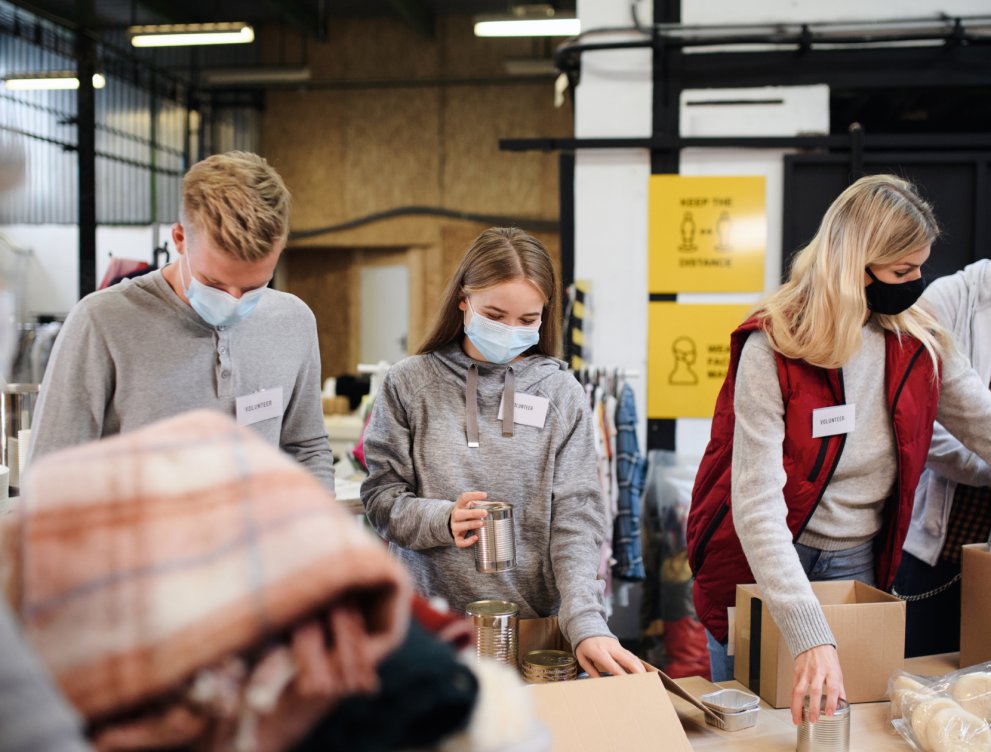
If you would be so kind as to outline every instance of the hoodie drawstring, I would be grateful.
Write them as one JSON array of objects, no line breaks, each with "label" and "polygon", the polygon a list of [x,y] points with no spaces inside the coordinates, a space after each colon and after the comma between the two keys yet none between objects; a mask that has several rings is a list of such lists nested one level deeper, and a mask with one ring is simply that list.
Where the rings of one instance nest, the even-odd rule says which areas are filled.
[{"label": "hoodie drawstring", "polygon": [[[466,397],[466,435],[468,448],[479,448],[477,389],[478,373],[476,364],[472,363],[468,368],[466,383],[467,390]],[[502,434],[505,438],[514,436],[515,375],[512,366],[506,369],[503,394],[503,403]]]},{"label": "hoodie drawstring", "polygon": [[511,438],[514,434],[515,379],[513,368],[511,366],[507,368],[504,382],[503,401],[503,423],[502,436]]},{"label": "hoodie drawstring", "polygon": [[477,383],[478,377],[476,364],[472,363],[468,368],[467,381],[466,410],[466,425],[467,445],[471,448],[475,448],[479,447],[478,422],[477,415],[478,410],[477,403]]}]

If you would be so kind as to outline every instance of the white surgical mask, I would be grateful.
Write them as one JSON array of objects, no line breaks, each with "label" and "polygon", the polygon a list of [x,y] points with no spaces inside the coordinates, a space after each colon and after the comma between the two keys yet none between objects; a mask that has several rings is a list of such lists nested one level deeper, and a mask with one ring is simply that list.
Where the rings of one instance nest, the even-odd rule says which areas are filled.
[{"label": "white surgical mask", "polygon": [[469,300],[465,298],[472,313],[471,319],[464,329],[466,335],[482,356],[491,363],[506,364],[537,343],[539,339],[539,325],[526,327],[521,326],[513,327],[491,320],[475,312]]},{"label": "white surgical mask", "polygon": [[[181,256],[185,259],[190,280],[189,285],[184,287],[184,293],[190,304],[199,316],[208,324],[216,327],[233,325],[245,319],[256,307],[267,288],[264,287],[249,291],[237,298],[223,291],[201,283],[193,276],[188,251]],[[182,271],[182,263],[180,259],[180,276]]]}]

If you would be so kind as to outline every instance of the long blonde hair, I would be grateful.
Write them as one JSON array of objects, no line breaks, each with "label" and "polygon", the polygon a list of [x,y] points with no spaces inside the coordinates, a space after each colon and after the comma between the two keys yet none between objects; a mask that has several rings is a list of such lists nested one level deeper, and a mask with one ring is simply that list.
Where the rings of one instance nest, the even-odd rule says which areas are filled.
[{"label": "long blonde hair", "polygon": [[[869,314],[864,277],[868,265],[889,265],[930,245],[940,234],[931,206],[920,197],[911,183],[892,175],[874,175],[861,178],[846,189],[828,209],[813,240],[794,257],[788,280],[761,305],[759,315],[773,348],[782,355],[825,368],[840,368],[860,348],[862,328]],[[949,334],[918,304],[897,315],[874,314],[880,326],[898,335],[908,333],[924,345],[935,367],[950,345]]]},{"label": "long blonde hair", "polygon": [[556,276],[548,253],[539,240],[517,228],[490,228],[479,235],[468,249],[448,285],[432,328],[417,353],[423,354],[442,349],[455,342],[460,342],[463,335],[464,314],[459,307],[460,302],[468,295],[508,281],[522,279],[532,284],[543,294],[545,302],[542,309],[539,342],[529,351],[557,357],[561,346],[560,297]]}]

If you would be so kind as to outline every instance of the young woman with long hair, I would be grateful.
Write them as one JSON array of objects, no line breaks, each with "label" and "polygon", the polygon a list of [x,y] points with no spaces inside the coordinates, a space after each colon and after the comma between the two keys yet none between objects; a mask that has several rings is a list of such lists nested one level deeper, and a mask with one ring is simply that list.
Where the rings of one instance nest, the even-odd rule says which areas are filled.
[{"label": "young woman with long hair", "polygon": [[818,719],[821,695],[830,714],[845,691],[834,639],[810,584],[810,580],[857,579],[887,590],[891,587],[910,520],[915,489],[924,466],[936,418],[980,457],[991,461],[991,394],[956,348],[948,334],[917,301],[925,285],[920,271],[939,232],[932,210],[910,183],[889,174],[858,179],[830,205],[813,240],[794,258],[789,277],[732,336],[730,368],[716,404],[711,437],[696,479],[688,525],[688,550],[695,577],[694,597],[698,614],[707,630],[714,680],[732,678],[732,658],[727,658],[727,608],[734,605],[736,584],[757,582],[794,658],[792,718],[799,723],[804,697],[809,696],[812,721]]},{"label": "young woman with long hair", "polygon": [[[592,416],[583,388],[557,357],[561,339],[558,283],[548,253],[537,239],[517,229],[492,228],[482,233],[468,250],[445,291],[435,324],[418,354],[394,365],[386,375],[365,433],[364,450],[370,474],[360,489],[367,517],[405,564],[422,594],[443,597],[459,611],[472,601],[493,598],[515,602],[523,619],[555,617],[582,667],[592,675],[643,671],[640,661],[622,647],[606,626],[602,582],[596,579],[601,543],[606,533],[606,511],[596,473]],[[517,568],[497,574],[476,572],[472,550],[487,512],[473,504],[486,499],[513,503]]]}]

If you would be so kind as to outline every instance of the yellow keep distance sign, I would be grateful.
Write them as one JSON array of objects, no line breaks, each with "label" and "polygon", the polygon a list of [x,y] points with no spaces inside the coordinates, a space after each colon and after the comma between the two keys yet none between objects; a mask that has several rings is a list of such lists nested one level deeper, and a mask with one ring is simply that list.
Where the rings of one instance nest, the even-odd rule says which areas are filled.
[{"label": "yellow keep distance sign", "polygon": [[767,228],[766,221],[765,180],[763,176],[704,177],[672,175],[653,175],[649,183],[649,293],[705,292],[763,292]]}]

